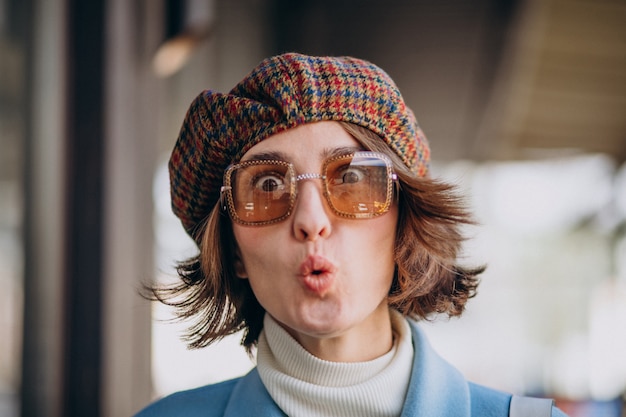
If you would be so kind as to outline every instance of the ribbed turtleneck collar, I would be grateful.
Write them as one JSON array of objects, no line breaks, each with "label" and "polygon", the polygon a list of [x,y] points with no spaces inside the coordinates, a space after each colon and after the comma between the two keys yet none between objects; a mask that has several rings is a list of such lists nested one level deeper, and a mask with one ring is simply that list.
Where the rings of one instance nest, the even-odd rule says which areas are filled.
[{"label": "ribbed turtleneck collar", "polygon": [[317,358],[308,352],[268,314],[264,318],[264,328],[259,339],[257,361],[259,374],[268,391],[274,400],[287,415],[294,417],[325,416],[400,416],[409,382],[413,357],[413,348],[410,328],[405,318],[395,310],[391,310],[391,324],[394,335],[394,344],[390,351],[378,358],[364,362],[331,362]]}]

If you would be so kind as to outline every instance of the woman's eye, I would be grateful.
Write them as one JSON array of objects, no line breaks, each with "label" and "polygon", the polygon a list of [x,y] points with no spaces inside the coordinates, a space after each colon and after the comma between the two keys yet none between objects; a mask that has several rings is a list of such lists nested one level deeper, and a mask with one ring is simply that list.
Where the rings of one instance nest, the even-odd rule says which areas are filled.
[{"label": "woman's eye", "polygon": [[354,184],[359,182],[364,178],[364,174],[361,170],[350,168],[345,170],[338,172],[336,177],[335,184]]},{"label": "woman's eye", "polygon": [[254,187],[258,190],[265,192],[274,192],[283,188],[284,184],[283,177],[277,174],[268,174],[257,177],[254,182]]}]

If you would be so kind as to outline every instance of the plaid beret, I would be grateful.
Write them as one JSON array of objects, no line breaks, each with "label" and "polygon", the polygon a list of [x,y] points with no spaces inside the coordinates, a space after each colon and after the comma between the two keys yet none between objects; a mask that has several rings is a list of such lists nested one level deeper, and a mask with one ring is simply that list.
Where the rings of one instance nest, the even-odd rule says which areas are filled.
[{"label": "plaid beret", "polygon": [[190,105],[169,162],[172,207],[187,232],[194,238],[197,226],[210,212],[218,201],[224,172],[228,165],[239,160],[251,147],[273,134],[307,123],[319,121],[343,121],[362,126],[378,134],[416,176],[425,176],[428,170],[429,146],[412,112],[406,105],[393,80],[380,68],[366,61],[349,57],[315,57],[292,53],[288,53],[264,60],[227,94],[207,90],[200,93]]}]

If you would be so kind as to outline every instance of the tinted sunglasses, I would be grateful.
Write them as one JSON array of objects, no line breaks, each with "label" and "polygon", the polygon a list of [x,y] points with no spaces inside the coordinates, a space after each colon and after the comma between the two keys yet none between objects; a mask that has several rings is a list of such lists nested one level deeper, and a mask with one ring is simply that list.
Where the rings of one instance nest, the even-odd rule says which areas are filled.
[{"label": "tinted sunglasses", "polygon": [[329,206],[337,216],[354,219],[368,219],[387,213],[393,201],[393,184],[397,177],[393,170],[391,160],[382,153],[363,151],[330,157],[323,162],[321,173],[310,173],[296,174],[293,164],[279,160],[251,160],[229,166],[225,172],[223,185],[221,189],[221,201],[233,221],[243,225],[259,226],[277,223],[289,217],[294,209],[297,196],[297,182],[318,179],[322,180],[324,196]]}]

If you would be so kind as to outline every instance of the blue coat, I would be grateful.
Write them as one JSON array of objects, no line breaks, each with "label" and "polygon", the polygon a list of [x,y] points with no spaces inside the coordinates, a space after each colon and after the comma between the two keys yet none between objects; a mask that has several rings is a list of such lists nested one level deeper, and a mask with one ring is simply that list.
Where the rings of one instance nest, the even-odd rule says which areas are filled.
[{"label": "blue coat", "polygon": [[[511,395],[466,381],[460,372],[440,357],[432,348],[416,324],[411,322],[415,354],[409,387],[401,417],[471,417],[508,417]],[[250,416],[261,417],[286,416],[274,402],[262,382],[256,368],[243,377],[223,382],[173,394],[150,405],[135,416],[138,417],[219,417],[223,416],[230,417]],[[552,417],[567,417],[560,410],[553,408]]]}]

